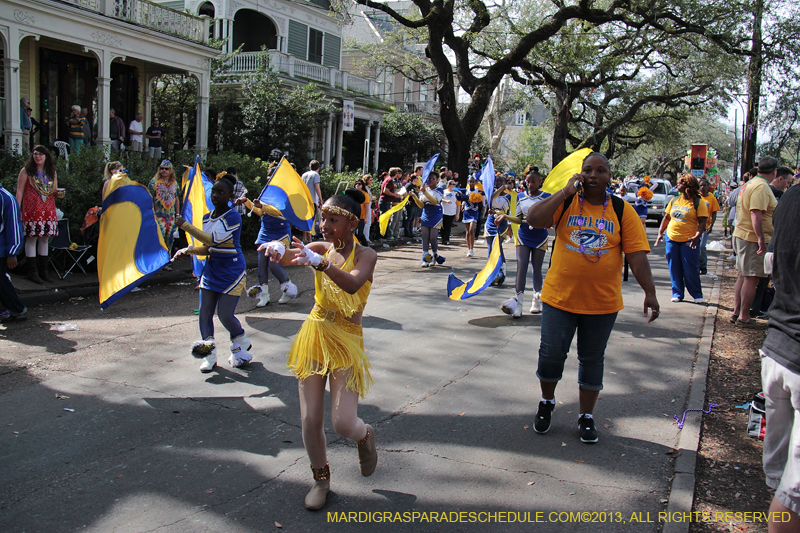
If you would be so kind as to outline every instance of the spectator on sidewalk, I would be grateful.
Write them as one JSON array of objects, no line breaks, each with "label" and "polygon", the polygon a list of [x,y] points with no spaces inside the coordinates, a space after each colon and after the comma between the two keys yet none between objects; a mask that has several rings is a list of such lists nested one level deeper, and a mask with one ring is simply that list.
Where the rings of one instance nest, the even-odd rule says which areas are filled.
[{"label": "spectator on sidewalk", "polygon": [[785,191],[791,186],[794,178],[791,169],[784,167],[778,169],[776,177],[770,184],[770,188],[775,196],[776,200],[780,200]]},{"label": "spectator on sidewalk", "polygon": [[[763,465],[767,485],[776,491],[769,510],[771,519],[782,517],[783,523],[769,522],[769,531],[800,531],[800,446],[797,439],[800,434],[800,278],[797,274],[800,270],[800,189],[795,187],[786,192],[774,212],[775,232],[768,248],[773,253],[772,272],[775,296],[770,312],[767,336],[761,351],[762,359],[762,385],[766,400],[766,417],[769,422],[766,427],[763,449]],[[781,513],[789,513],[789,521],[785,521]]]},{"label": "spectator on sidewalk", "polygon": [[457,191],[455,190],[457,186],[457,182],[451,179],[447,183],[446,188],[443,193],[442,203],[443,215],[443,224],[441,233],[442,245],[448,245],[450,240],[453,225],[457,212]]},{"label": "spectator on sidewalk", "polygon": [[27,111],[30,107],[30,100],[26,97],[22,97],[20,100],[20,125],[22,132],[22,152],[24,156],[28,156],[32,150],[30,149],[31,133],[32,123]]},{"label": "spectator on sidewalk", "polygon": [[764,156],[759,161],[758,172],[743,188],[736,203],[737,221],[733,236],[733,248],[736,254],[737,269],[739,273],[735,287],[733,315],[731,319],[738,327],[760,327],[751,319],[750,312],[759,278],[765,277],[763,257],[773,232],[772,215],[777,205],[777,201],[768,184],[775,178],[777,171],[777,160],[771,156]]},{"label": "spectator on sidewalk", "polygon": [[[389,174],[384,180],[381,186],[380,203],[380,214],[388,212],[391,208],[402,200],[402,196],[397,193],[395,180],[402,174],[402,170],[398,167],[393,167],[389,169]],[[403,217],[402,209],[392,215],[384,237],[388,239],[398,239],[400,230]]]},{"label": "spectator on sidewalk", "polygon": [[306,243],[310,242],[318,233],[320,217],[320,209],[322,205],[322,195],[320,187],[321,178],[319,173],[320,163],[316,160],[312,160],[309,164],[309,170],[302,175],[301,177],[310,192],[315,211],[314,222],[314,228],[309,232],[303,232],[303,241]]},{"label": "spectator on sidewalk", "polygon": [[714,195],[709,193],[710,184],[707,178],[704,177],[700,179],[700,186],[701,200],[706,202],[709,214],[709,219],[700,241],[699,262],[699,271],[700,275],[706,275],[708,267],[707,242],[710,234],[713,228],[717,218],[717,213],[720,209],[719,203]]},{"label": "spectator on sidewalk", "polygon": [[[17,255],[21,250],[23,242],[23,235],[20,210],[16,198],[0,184],[0,304],[10,313],[1,319],[0,323],[6,324],[11,322],[25,320],[27,316],[27,310],[20,300],[6,271],[16,268],[17,264]],[[0,182],[4,177],[2,171],[0,171]]]}]

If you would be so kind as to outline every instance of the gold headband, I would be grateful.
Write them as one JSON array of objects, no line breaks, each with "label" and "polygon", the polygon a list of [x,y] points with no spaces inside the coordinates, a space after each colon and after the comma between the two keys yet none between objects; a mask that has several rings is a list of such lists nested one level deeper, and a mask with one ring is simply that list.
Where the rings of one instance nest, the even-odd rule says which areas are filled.
[{"label": "gold headband", "polygon": [[328,211],[334,214],[340,215],[350,220],[356,221],[360,219],[357,216],[351,212],[343,208],[337,206],[327,205],[323,205],[322,211]]}]

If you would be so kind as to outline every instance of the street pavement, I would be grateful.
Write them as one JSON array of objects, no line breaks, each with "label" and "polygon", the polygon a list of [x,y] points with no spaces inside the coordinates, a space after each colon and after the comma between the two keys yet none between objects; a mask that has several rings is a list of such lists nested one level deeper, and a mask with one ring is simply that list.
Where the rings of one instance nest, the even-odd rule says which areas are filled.
[{"label": "street pavement", "polygon": [[[103,312],[94,295],[77,296],[31,308],[29,321],[0,328],[0,531],[238,532],[280,531],[658,531],[658,513],[666,511],[681,432],[672,418],[685,410],[706,306],[671,302],[663,245],[649,256],[663,313],[650,325],[642,315],[643,293],[633,278],[622,284],[625,308],[619,315],[606,352],[605,385],[595,411],[601,438],[595,446],[581,443],[578,436],[577,365],[573,347],[559,388],[551,432],[541,436],[531,429],[540,391],[535,375],[541,316],[526,313],[517,321],[500,312],[500,302],[513,295],[513,260],[507,283],[461,303],[447,299],[446,281],[451,268],[464,281],[482,267],[485,245],[478,247],[476,258],[465,258],[462,230],[442,252],[446,266],[421,269],[419,244],[380,250],[374,285],[364,316],[364,340],[375,382],[358,413],[376,429],[379,463],[372,477],[359,476],[355,444],[327,430],[332,480],[327,506],[320,512],[307,512],[302,503],[312,479],[302,443],[296,380],[285,368],[285,354],[314,301],[311,269],[295,267],[289,273],[302,292],[296,300],[279,307],[276,281],[271,286],[273,304],[258,310],[253,299],[241,300],[237,312],[253,344],[254,362],[242,370],[227,366],[226,333],[216,321],[221,364],[212,374],[201,374],[189,347],[198,337],[196,291],[182,273],[163,274],[164,282],[127,295]],[[703,277],[704,288],[709,294],[714,281]],[[73,331],[56,331],[63,324],[75,325]],[[76,285],[84,275],[70,274]]]}]

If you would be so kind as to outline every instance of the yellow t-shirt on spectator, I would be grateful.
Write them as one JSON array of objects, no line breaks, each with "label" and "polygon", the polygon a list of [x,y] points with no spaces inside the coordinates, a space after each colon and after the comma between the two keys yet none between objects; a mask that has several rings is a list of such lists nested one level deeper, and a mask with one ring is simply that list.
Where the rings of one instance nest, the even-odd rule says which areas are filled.
[{"label": "yellow t-shirt on spectator", "polygon": [[766,243],[770,241],[773,231],[772,215],[778,203],[766,179],[760,176],[752,178],[745,184],[737,200],[736,209],[736,225],[732,236],[751,242],[759,242],[753,227],[750,210],[756,210],[762,211],[762,229]]},{"label": "yellow t-shirt on spectator", "polygon": [[701,200],[705,201],[707,203],[709,216],[715,212],[719,211],[720,207],[718,201],[710,192],[707,196],[701,196]]},{"label": "yellow t-shirt on spectator", "polygon": [[709,217],[708,204],[700,198],[696,212],[693,199],[687,200],[681,195],[670,200],[665,211],[669,214],[670,220],[667,229],[667,235],[670,240],[677,242],[685,242],[691,240],[696,234],[698,230],[698,217]]},{"label": "yellow t-shirt on spectator", "polygon": [[[620,224],[610,200],[606,208],[602,229],[597,228],[602,219],[603,205],[594,206],[584,201],[583,210],[583,236],[579,225],[580,203],[577,195],[562,218],[563,204],[555,211],[553,224],[558,223],[551,264],[544,282],[541,299],[549,305],[571,313],[594,315],[616,313],[624,308],[621,290],[623,262],[623,253],[642,251],[650,252],[650,248],[644,228],[639,217],[631,204],[625,203],[623,214],[622,232],[620,236]],[[579,251],[582,242],[586,257]]]}]

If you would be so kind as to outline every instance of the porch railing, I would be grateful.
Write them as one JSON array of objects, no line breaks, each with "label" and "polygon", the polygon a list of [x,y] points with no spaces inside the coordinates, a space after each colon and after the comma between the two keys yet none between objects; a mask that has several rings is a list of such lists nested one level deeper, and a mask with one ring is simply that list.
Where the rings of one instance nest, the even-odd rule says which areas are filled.
[{"label": "porch railing", "polygon": [[[314,81],[321,84],[381,99],[383,98],[379,83],[336,69],[300,59],[278,51],[268,51],[272,69],[290,77],[298,77]],[[230,58],[229,71],[234,79],[238,75],[253,71],[258,68],[258,52],[244,52]]]},{"label": "porch railing", "polygon": [[410,113],[439,115],[439,102],[427,100],[428,101],[412,101],[398,102],[396,107]]},{"label": "porch railing", "polygon": [[209,18],[195,16],[168,8],[145,0],[55,0],[110,17],[132,23],[139,26],[171,35],[191,41],[206,44],[209,36]]}]

